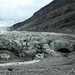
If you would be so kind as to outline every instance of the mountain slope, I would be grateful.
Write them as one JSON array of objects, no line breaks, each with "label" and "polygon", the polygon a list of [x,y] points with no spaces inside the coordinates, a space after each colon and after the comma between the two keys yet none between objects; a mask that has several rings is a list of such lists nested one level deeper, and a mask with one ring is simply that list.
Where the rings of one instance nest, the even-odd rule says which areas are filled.
[{"label": "mountain slope", "polygon": [[27,20],[24,21],[16,24],[11,27],[11,30],[22,30],[20,31],[24,30],[28,30],[39,31],[58,31],[62,30],[66,31],[71,30],[73,31],[75,28],[75,0],[55,0],[53,1],[49,4],[46,6],[42,8],[38,11],[34,13],[34,15]]}]

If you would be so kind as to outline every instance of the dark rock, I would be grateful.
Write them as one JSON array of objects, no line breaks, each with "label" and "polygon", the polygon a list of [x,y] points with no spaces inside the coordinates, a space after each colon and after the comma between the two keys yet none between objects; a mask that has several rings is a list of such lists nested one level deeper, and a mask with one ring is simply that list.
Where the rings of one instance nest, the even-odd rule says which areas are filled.
[{"label": "dark rock", "polygon": [[10,30],[22,30],[20,31],[25,30],[40,31],[49,31],[64,32],[74,32],[75,28],[75,0],[53,0],[52,2],[39,10],[40,11],[35,12],[33,16],[27,20],[24,21],[16,24],[11,27]]},{"label": "dark rock", "polygon": [[13,68],[8,68],[8,71],[13,71]]},{"label": "dark rock", "polygon": [[35,59],[43,59],[44,57],[44,53],[38,53],[35,55]]},{"label": "dark rock", "polygon": [[58,51],[64,53],[70,53],[70,51],[66,48],[61,48],[56,51]]},{"label": "dark rock", "polygon": [[[35,58],[36,52],[35,50],[26,50],[28,51],[24,51],[24,53],[22,54],[24,54],[23,58],[26,60],[33,60]],[[22,58],[22,57],[21,56],[21,58]]]}]

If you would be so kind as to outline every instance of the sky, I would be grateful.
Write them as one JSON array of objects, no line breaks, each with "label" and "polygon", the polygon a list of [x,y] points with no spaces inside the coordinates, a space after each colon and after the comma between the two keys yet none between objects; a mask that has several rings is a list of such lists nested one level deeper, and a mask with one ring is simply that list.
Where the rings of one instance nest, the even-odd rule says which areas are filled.
[{"label": "sky", "polygon": [[48,4],[52,1],[54,0],[0,0],[0,21],[4,20],[8,20],[18,22],[23,21],[27,19],[33,15],[34,13],[35,12],[39,10],[41,8]]}]

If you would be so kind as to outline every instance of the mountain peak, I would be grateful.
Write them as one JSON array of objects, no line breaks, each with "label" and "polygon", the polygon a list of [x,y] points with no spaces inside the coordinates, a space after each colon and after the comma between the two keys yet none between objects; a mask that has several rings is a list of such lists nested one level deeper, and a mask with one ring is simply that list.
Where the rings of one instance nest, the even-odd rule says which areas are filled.
[{"label": "mountain peak", "polygon": [[29,19],[22,22],[18,23],[14,25],[12,25],[14,26],[10,28],[13,30],[27,30],[42,31],[59,31],[60,33],[60,30],[66,31],[70,30],[74,30],[75,28],[75,15],[74,17],[75,13],[75,0],[53,0],[51,3],[42,8],[38,11],[34,13],[32,17],[29,18]]}]

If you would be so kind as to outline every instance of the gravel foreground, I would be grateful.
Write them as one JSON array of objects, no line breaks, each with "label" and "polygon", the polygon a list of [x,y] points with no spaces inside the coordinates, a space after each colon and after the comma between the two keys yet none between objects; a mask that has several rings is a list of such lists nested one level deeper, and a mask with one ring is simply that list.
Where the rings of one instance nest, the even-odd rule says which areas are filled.
[{"label": "gravel foreground", "polygon": [[75,75],[75,58],[74,60],[75,55],[74,54],[70,56],[65,58],[60,55],[60,57],[49,57],[41,60],[41,61],[34,63],[33,63],[26,65],[22,64],[24,65],[10,66],[8,66],[0,67],[0,75]]}]

